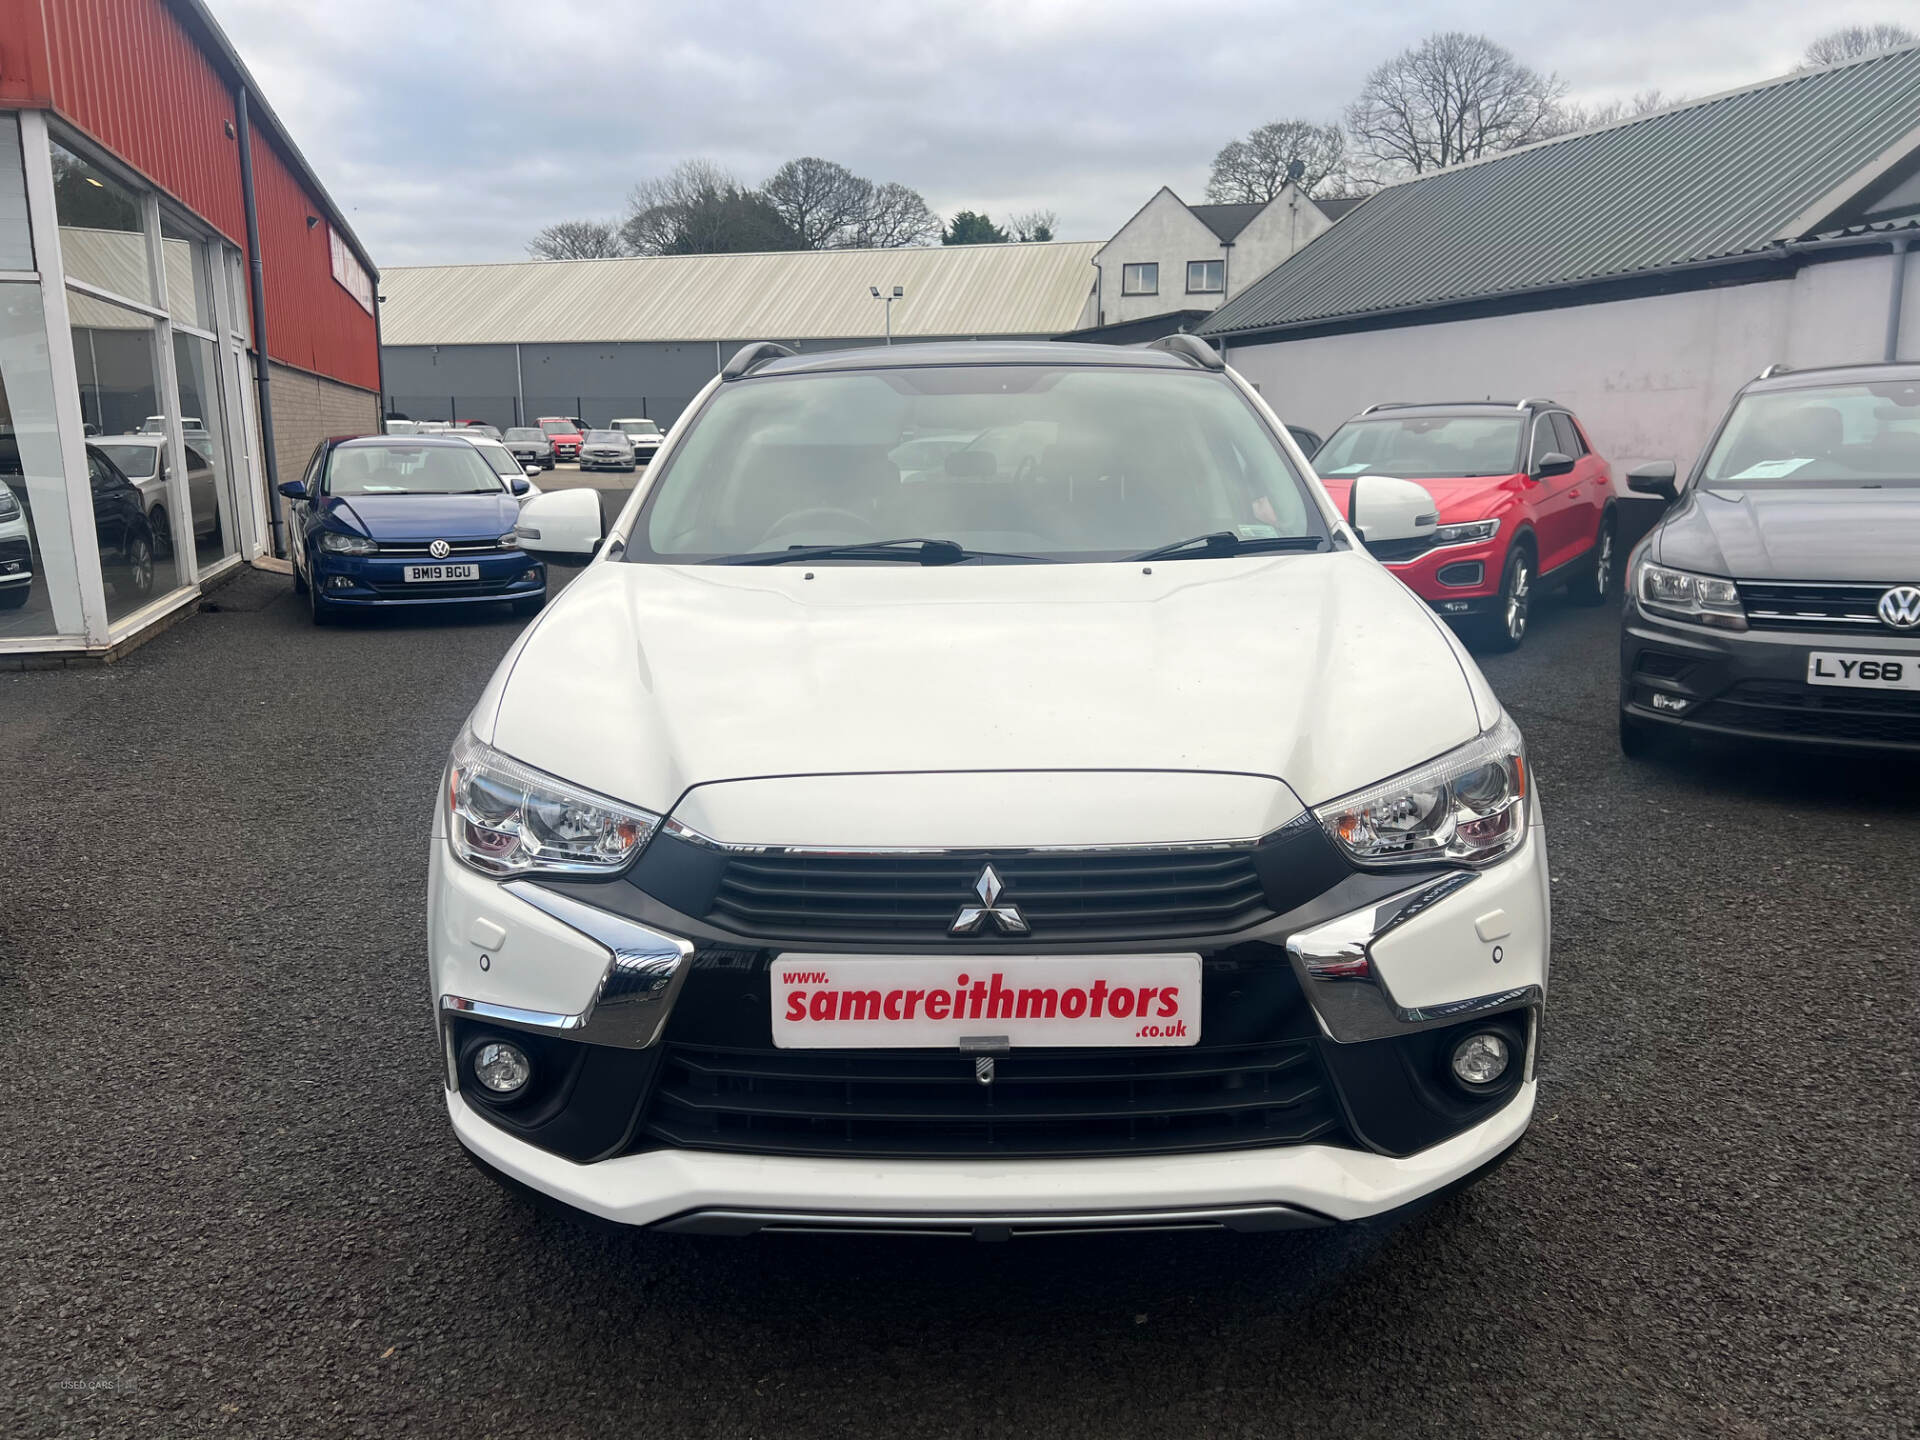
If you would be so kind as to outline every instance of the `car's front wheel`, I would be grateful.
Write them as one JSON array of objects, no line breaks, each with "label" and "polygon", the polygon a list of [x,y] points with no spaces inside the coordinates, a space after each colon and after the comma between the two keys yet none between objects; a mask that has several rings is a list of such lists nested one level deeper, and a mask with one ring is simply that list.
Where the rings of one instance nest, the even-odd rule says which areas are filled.
[{"label": "car's front wheel", "polygon": [[309,612],[311,623],[317,627],[330,625],[334,620],[336,612],[332,603],[322,598],[319,592],[319,587],[310,581],[305,588],[309,604]]},{"label": "car's front wheel", "polygon": [[1510,548],[1504,569],[1501,587],[1492,613],[1486,617],[1482,630],[1482,639],[1487,649],[1508,653],[1518,648],[1524,639],[1528,627],[1534,577],[1533,559],[1530,550],[1524,545],[1517,544]]},{"label": "car's front wheel", "polygon": [[1580,577],[1570,585],[1570,595],[1575,603],[1585,606],[1599,606],[1609,598],[1615,571],[1615,551],[1616,527],[1614,512],[1608,508],[1602,519],[1593,549],[1591,563]]},{"label": "car's front wheel", "polygon": [[136,598],[143,600],[151,596],[155,585],[155,552],[152,532],[141,528],[128,536],[125,544],[123,573],[129,589]]}]

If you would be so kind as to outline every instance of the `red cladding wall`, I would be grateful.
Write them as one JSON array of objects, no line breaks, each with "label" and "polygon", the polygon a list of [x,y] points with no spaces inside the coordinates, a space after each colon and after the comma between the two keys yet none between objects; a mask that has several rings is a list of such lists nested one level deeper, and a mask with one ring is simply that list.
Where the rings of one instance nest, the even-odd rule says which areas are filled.
[{"label": "red cladding wall", "polygon": [[[234,97],[215,68],[161,0],[0,0],[0,106],[50,108],[244,249],[245,221],[236,141],[225,132],[235,117]],[[272,359],[368,389],[377,388],[376,336],[373,318],[333,279],[325,213],[296,178],[256,119],[253,135],[256,191],[266,289],[266,331]],[[323,218],[309,231],[306,216]]]}]

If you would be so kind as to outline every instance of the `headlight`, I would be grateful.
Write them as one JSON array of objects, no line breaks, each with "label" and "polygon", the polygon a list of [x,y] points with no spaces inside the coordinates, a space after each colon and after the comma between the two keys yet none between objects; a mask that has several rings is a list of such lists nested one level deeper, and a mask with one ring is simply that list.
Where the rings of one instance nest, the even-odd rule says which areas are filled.
[{"label": "headlight", "polygon": [[509,532],[498,536],[497,547],[504,550],[513,548],[518,544],[517,532]]},{"label": "headlight", "polygon": [[360,555],[376,553],[378,549],[377,543],[368,537],[336,531],[328,530],[320,532],[318,543],[321,550],[333,553]]},{"label": "headlight", "polygon": [[1744,631],[1749,627],[1735,582],[1728,579],[1704,576],[1655,564],[1642,559],[1635,574],[1635,594],[1641,607],[1651,613],[1727,630]]},{"label": "headlight", "polygon": [[1467,745],[1406,773],[1316,808],[1315,814],[1331,838],[1355,862],[1369,867],[1440,861],[1484,864],[1507,854],[1522,841],[1526,822],[1527,773],[1522,735],[1505,714],[1494,727]]},{"label": "headlight", "polygon": [[659,816],[595,794],[534,769],[491,748],[464,730],[449,759],[449,831],[455,855],[473,868],[494,876],[528,873],[613,874],[627,867],[659,824]]},{"label": "headlight", "polygon": [[1439,546],[1481,542],[1492,539],[1498,532],[1501,521],[1497,519],[1484,520],[1439,526],[1435,532],[1434,544]]},{"label": "headlight", "polygon": [[20,518],[22,514],[22,507],[17,497],[8,489],[0,486],[0,520],[11,520]]}]

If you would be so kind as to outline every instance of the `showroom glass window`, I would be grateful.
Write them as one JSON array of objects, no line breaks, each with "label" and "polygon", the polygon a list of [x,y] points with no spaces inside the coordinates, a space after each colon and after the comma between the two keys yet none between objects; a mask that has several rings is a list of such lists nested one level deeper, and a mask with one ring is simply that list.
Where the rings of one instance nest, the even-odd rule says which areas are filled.
[{"label": "showroom glass window", "polygon": [[203,571],[236,552],[235,466],[228,437],[227,407],[220,375],[216,285],[224,281],[222,249],[205,241],[186,225],[163,211],[161,217],[162,246],[186,464],[187,502],[198,568]]},{"label": "showroom glass window", "polygon": [[61,443],[54,408],[54,390],[44,310],[29,229],[20,128],[16,116],[0,113],[0,640],[82,633],[84,629]]}]

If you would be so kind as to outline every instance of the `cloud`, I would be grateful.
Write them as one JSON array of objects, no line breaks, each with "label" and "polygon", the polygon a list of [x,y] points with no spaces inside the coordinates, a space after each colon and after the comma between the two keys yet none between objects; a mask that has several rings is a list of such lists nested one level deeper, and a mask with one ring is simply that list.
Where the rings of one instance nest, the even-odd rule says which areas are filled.
[{"label": "cloud", "polygon": [[1272,118],[1336,118],[1373,64],[1437,28],[1481,30],[1568,82],[1575,99],[1592,102],[1652,87],[1699,96],[1789,70],[1813,34],[1845,23],[1887,18],[1877,0],[1829,0],[1816,11],[1784,13],[1768,0],[1707,0],[1694,7],[1653,0],[1440,3],[1413,19],[1391,0],[1352,0],[1338,7],[1304,0],[1218,0],[1199,8],[1157,0],[805,0],[645,0],[619,5],[553,0],[534,6],[500,0],[332,0],[326,5],[286,6],[282,0],[212,0],[219,19],[377,263],[388,265],[523,258],[526,238],[554,219],[621,214],[629,187],[689,156],[712,157],[753,183],[796,154],[823,154],[873,178],[913,185],[937,211],[1055,209],[1062,238],[1105,238],[1163,182],[1197,200],[1213,153],[1228,139]]}]

